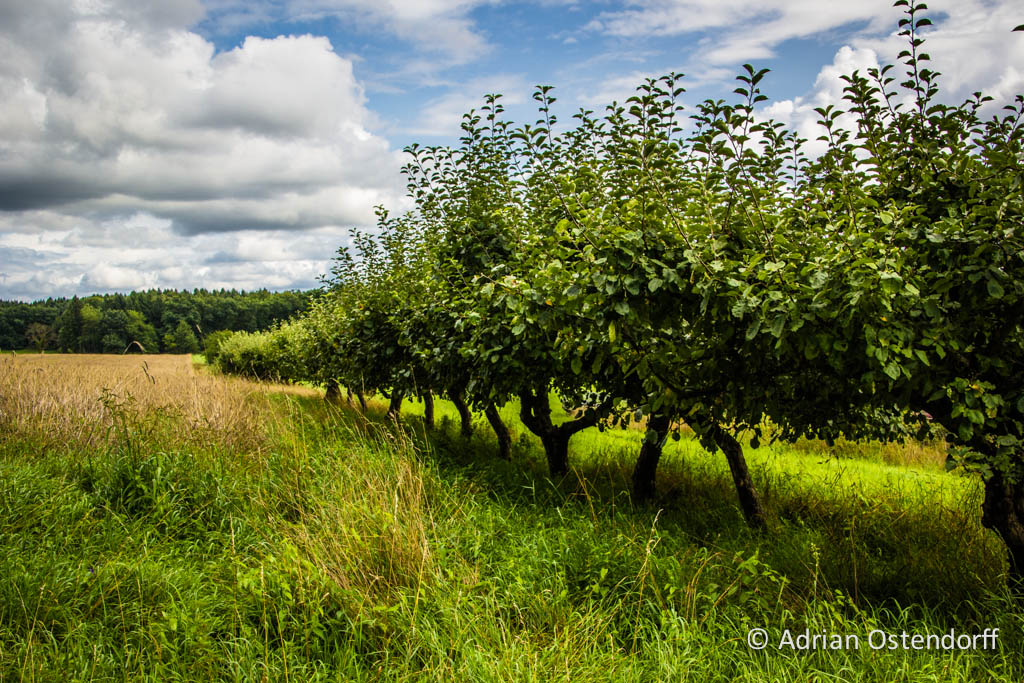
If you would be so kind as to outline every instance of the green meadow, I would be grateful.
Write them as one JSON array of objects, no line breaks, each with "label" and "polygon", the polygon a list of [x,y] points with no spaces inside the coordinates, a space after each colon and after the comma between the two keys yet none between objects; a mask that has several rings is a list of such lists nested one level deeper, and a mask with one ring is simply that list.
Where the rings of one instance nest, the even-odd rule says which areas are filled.
[{"label": "green meadow", "polygon": [[[459,437],[454,408],[438,401],[436,430],[425,429],[421,404],[408,402],[400,425],[384,421],[385,404],[371,401],[369,414],[325,403],[313,389],[258,385],[193,367],[185,357],[34,356],[3,357],[0,379],[0,681],[291,680],[928,681],[1020,680],[1024,675],[1024,608],[1006,591],[1004,547],[979,521],[980,487],[976,479],[945,471],[943,449],[935,444],[765,444],[745,452],[771,518],[768,530],[756,533],[745,526],[722,453],[707,453],[685,433],[666,447],[655,502],[634,506],[629,494],[630,465],[643,435],[637,430],[586,430],[572,440],[572,473],[560,482],[547,478],[543,451],[515,420],[516,405],[504,407],[515,440],[512,464],[497,459],[494,439],[481,415],[471,438]],[[999,628],[992,648],[888,648],[887,636],[982,634]],[[768,638],[762,651],[747,644],[754,628]],[[859,647],[834,648],[833,635],[858,641]]]}]

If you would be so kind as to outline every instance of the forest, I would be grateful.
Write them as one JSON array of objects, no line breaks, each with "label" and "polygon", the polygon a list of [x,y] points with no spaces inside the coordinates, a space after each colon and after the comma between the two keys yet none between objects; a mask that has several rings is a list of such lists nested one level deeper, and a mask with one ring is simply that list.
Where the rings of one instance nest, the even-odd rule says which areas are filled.
[{"label": "forest", "polygon": [[310,294],[296,291],[272,292],[265,290],[250,292],[196,289],[191,291],[151,290],[67,298],[53,298],[32,302],[0,301],[0,349],[9,350],[31,349],[91,353],[122,353],[126,351],[149,353],[194,353],[204,349],[207,335],[222,331],[254,331],[267,329],[275,323],[289,319],[309,306]]}]

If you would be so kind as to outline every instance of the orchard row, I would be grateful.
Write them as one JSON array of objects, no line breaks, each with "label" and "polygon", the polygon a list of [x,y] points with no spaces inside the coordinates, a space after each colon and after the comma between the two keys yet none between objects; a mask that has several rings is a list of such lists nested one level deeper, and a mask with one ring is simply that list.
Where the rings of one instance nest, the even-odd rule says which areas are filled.
[{"label": "orchard row", "polygon": [[[553,476],[568,471],[568,442],[578,430],[642,420],[648,430],[634,469],[634,496],[651,497],[662,444],[682,420],[728,459],[744,513],[755,527],[766,520],[735,434],[773,424],[772,438],[901,438],[933,423],[946,429],[955,459],[985,479],[983,522],[1008,544],[1012,574],[1024,574],[1024,198],[1023,97],[1001,109],[979,93],[957,106],[944,103],[921,38],[923,4],[900,0],[906,44],[900,64],[847,75],[843,106],[817,109],[821,134],[814,157],[798,134],[762,116],[764,72],[746,66],[733,103],[709,100],[684,109],[680,74],[645,81],[624,104],[612,104],[600,115],[581,109],[570,127],[556,123],[551,88],[537,90],[538,121],[518,126],[504,119],[499,95],[464,117],[462,142],[454,148],[412,146],[406,173],[415,210],[397,217],[380,210],[376,234],[356,234],[352,247],[340,250],[322,295],[303,318],[263,335],[237,335],[223,344],[217,362],[227,371],[319,383],[334,397],[343,389],[387,394],[395,416],[405,396],[445,395],[468,417],[471,407],[486,413],[505,458],[510,440],[496,408],[518,398],[523,424],[541,439]],[[571,410],[571,420],[553,424],[549,397],[555,393]]]}]

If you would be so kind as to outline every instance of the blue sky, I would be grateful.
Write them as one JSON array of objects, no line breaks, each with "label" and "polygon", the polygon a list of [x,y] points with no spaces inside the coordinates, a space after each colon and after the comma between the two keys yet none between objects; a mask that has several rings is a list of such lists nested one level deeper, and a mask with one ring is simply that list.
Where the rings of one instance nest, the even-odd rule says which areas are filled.
[{"label": "blue sky", "polygon": [[[880,26],[891,31],[900,13],[883,2],[864,4],[882,11],[850,12],[848,22],[826,20],[804,28],[795,27],[785,39],[767,44],[766,54],[751,53],[706,60],[707,46],[740,32],[727,24],[688,31],[681,27],[663,28],[645,35],[618,32],[604,24],[627,8],[645,6],[606,2],[550,2],[472,3],[472,9],[460,14],[479,44],[466,46],[467,41],[429,45],[410,37],[400,41],[378,21],[357,19],[344,13],[315,16],[290,15],[285,4],[270,4],[263,18],[246,20],[233,14],[230,4],[211,12],[194,28],[222,51],[237,49],[250,34],[272,39],[280,33],[326,35],[336,52],[352,58],[356,75],[364,87],[371,109],[380,116],[388,139],[400,148],[413,142],[446,144],[455,140],[457,103],[472,107],[486,91],[504,91],[508,99],[523,106],[510,105],[509,114],[516,119],[532,120],[530,93],[537,84],[555,85],[566,116],[581,106],[597,108],[608,103],[602,94],[626,96],[640,77],[682,70],[691,77],[690,99],[697,102],[707,97],[729,97],[735,84],[731,80],[746,60],[773,70],[767,83],[776,99],[790,99],[808,92],[823,65],[833,60],[838,45]],[[781,13],[770,10],[749,12],[754,30],[758,19],[768,19]]]},{"label": "blue sky", "polygon": [[[894,35],[900,12],[887,0],[596,0],[34,0],[0,0],[0,299],[23,299],[160,287],[311,288],[353,226],[370,226],[377,203],[398,211],[408,206],[400,173],[403,147],[413,142],[448,145],[458,137],[460,116],[490,92],[502,92],[511,119],[534,121],[531,94],[536,84],[554,84],[564,122],[581,106],[599,111],[613,100],[623,100],[644,77],[684,71],[687,102],[729,97],[743,62],[772,69],[762,87],[771,98],[762,112],[816,138],[814,107],[841,102],[840,74],[894,60],[903,43]],[[950,100],[981,88],[1005,103],[1024,90],[1024,35],[1009,30],[1024,21],[1021,0],[931,1],[928,47]]]}]

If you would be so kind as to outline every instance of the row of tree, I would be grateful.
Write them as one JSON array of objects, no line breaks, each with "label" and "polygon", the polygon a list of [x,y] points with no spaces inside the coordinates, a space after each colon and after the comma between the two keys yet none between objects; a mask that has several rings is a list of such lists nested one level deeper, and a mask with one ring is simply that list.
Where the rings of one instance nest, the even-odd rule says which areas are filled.
[{"label": "row of tree", "polygon": [[[302,319],[260,336],[239,335],[224,342],[220,362],[229,371],[319,382],[333,398],[346,386],[355,394],[383,392],[397,417],[404,396],[419,395],[431,405],[434,392],[455,401],[469,431],[471,408],[482,410],[496,431],[501,457],[508,457],[510,441],[496,409],[514,397],[520,402],[522,423],[542,440],[552,475],[568,471],[568,442],[580,429],[643,420],[648,430],[632,476],[636,498],[650,498],[663,443],[682,420],[727,458],[744,513],[753,527],[766,522],[736,434],[749,429],[758,443],[765,423],[775,425],[770,438],[900,438],[935,421],[947,430],[955,458],[986,481],[982,521],[1006,542],[1013,575],[1024,575],[1024,147],[1022,96],[992,118],[981,115],[990,100],[979,93],[959,105],[943,103],[921,36],[923,3],[899,0],[907,48],[900,56],[905,74],[898,83],[894,65],[845,76],[845,106],[817,109],[825,152],[814,159],[804,155],[804,139],[758,113],[764,72],[745,66],[734,103],[709,100],[684,113],[679,73],[646,81],[624,105],[613,104],[600,116],[582,109],[569,131],[557,130],[550,87],[537,90],[540,119],[518,127],[503,119],[499,96],[488,96],[482,109],[466,116],[458,148],[412,147],[406,172],[416,211],[397,217],[380,210],[378,236],[357,233],[353,249],[339,251],[326,292]],[[571,410],[571,419],[555,425],[549,399],[554,392]]]},{"label": "row of tree", "polygon": [[233,290],[197,291],[158,290],[31,302],[0,302],[0,348],[14,349],[33,348],[38,350],[57,349],[73,352],[121,353],[128,349],[138,352],[192,353],[199,351],[207,333],[218,330],[251,331],[266,329],[305,310],[310,300],[309,293],[292,291],[280,292],[240,292]]}]

